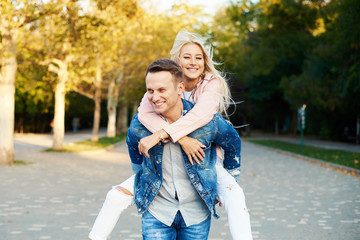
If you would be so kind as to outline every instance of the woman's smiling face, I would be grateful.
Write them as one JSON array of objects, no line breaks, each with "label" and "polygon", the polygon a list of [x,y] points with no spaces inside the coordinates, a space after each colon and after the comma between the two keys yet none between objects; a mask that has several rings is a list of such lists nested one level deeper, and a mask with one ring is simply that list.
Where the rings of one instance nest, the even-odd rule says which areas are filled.
[{"label": "woman's smiling face", "polygon": [[189,43],[184,45],[181,49],[179,59],[179,64],[182,68],[183,69],[184,77],[188,80],[194,80],[199,81],[202,74],[203,74],[205,66],[205,63],[202,49],[197,44],[191,43]]}]

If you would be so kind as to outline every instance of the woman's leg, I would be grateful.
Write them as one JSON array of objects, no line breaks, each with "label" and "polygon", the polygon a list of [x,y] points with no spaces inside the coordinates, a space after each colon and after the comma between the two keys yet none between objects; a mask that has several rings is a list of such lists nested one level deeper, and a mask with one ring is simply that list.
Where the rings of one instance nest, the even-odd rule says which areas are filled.
[{"label": "woman's leg", "polygon": [[[119,185],[112,188],[108,193],[105,200],[103,205],[96,219],[92,229],[88,237],[93,240],[106,240],[111,233],[120,216],[122,212],[130,206],[133,202],[133,193],[134,179],[135,175],[132,176]],[[125,189],[124,193],[121,188]]]},{"label": "woman's leg", "polygon": [[233,240],[252,240],[252,235],[250,222],[250,218],[247,207],[246,208],[245,197],[242,188],[238,185],[234,177],[233,177],[223,168],[221,163],[219,161],[216,163],[217,179],[217,195],[219,200],[224,206],[228,216],[228,221],[230,230]]}]

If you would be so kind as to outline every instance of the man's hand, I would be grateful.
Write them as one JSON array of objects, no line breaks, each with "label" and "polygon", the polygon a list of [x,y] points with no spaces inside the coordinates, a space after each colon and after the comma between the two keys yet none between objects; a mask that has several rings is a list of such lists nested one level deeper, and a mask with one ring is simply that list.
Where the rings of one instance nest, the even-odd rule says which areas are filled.
[{"label": "man's hand", "polygon": [[203,148],[207,147],[205,146],[199,141],[197,139],[186,136],[177,141],[181,146],[183,150],[186,154],[188,157],[191,164],[193,165],[193,160],[198,164],[200,164],[200,161],[204,161],[205,154],[202,148]]},{"label": "man's hand", "polygon": [[[141,139],[138,146],[139,152],[140,154],[144,154],[146,157],[150,157],[150,155],[148,153],[149,150],[158,143],[159,143],[161,139],[164,143],[165,142],[169,140],[165,139],[169,137],[167,133],[163,130],[160,130],[160,131],[153,133],[154,134],[148,136]],[[163,140],[162,138],[163,136]]]}]

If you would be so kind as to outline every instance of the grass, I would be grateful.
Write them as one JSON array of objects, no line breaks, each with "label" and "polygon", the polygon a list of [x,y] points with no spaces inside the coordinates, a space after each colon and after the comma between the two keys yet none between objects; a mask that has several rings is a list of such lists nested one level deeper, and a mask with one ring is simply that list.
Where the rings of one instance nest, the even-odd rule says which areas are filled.
[{"label": "grass", "polygon": [[15,160],[14,163],[14,165],[27,165],[32,164],[35,162],[29,161],[19,160]]},{"label": "grass", "polygon": [[360,164],[359,166],[360,158],[360,153],[346,151],[342,150],[328,149],[320,148],[309,146],[303,146],[303,150],[300,149],[300,145],[290,143],[276,140],[263,140],[257,139],[259,140],[246,140],[253,143],[262,145],[290,152],[309,157],[322,160],[328,162],[335,163],[340,165],[358,169],[360,170]]},{"label": "grass", "polygon": [[113,137],[102,137],[97,141],[85,140],[73,143],[65,144],[64,145],[62,150],[58,150],[48,149],[44,151],[53,152],[75,152],[90,151],[99,150],[124,140],[126,137],[126,133],[124,133]]}]

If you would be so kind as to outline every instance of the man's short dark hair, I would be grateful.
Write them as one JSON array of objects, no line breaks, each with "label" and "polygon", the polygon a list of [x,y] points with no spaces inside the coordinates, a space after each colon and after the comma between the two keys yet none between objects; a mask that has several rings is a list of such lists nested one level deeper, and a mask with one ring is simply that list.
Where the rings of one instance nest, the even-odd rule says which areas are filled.
[{"label": "man's short dark hair", "polygon": [[148,73],[152,73],[164,71],[170,72],[174,79],[176,83],[182,82],[183,80],[183,72],[181,67],[174,61],[170,59],[164,58],[156,60],[149,65],[146,72],[146,76]]}]

